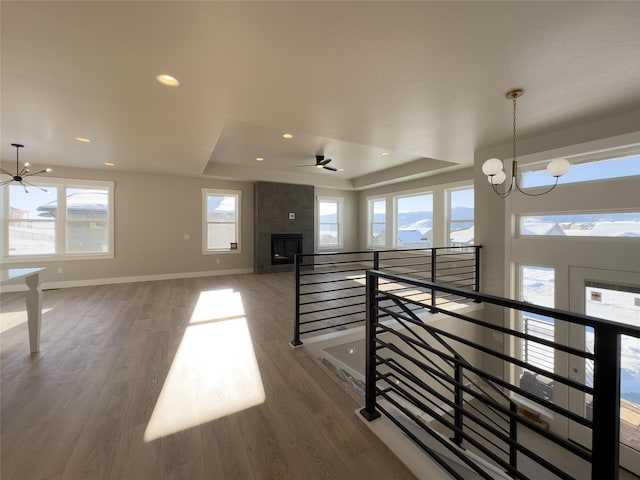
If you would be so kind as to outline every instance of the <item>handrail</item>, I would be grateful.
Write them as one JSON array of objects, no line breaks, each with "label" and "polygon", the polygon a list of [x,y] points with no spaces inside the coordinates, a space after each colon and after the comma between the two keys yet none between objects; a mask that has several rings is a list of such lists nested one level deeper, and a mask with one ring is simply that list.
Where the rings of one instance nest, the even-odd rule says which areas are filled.
[{"label": "handrail", "polygon": [[[365,406],[360,413],[370,421],[383,413],[441,465],[442,460],[413,429],[408,429],[403,422],[410,422],[425,434],[433,437],[483,478],[488,478],[485,465],[471,461],[461,448],[473,449],[481,458],[515,478],[524,480],[530,478],[518,469],[518,458],[527,457],[542,470],[567,480],[575,477],[520,441],[518,431],[525,427],[535,434],[545,438],[577,459],[591,464],[591,478],[617,480],[619,467],[620,389],[620,340],[622,335],[640,338],[640,327],[536,305],[377,270],[368,270],[366,274],[366,341]],[[445,293],[500,307],[513,312],[528,312],[593,328],[595,333],[595,347],[591,353],[503,326],[500,318],[497,325],[490,320],[475,318],[471,312],[449,310],[448,305],[432,305],[430,300],[417,300],[379,288],[383,282],[393,282],[416,291]],[[524,339],[594,362],[593,386],[554,372],[547,372],[510,353],[480,344],[460,333],[449,331],[451,326],[463,324],[482,331],[497,332],[514,341]],[[489,356],[521,370],[543,373],[558,386],[593,395],[592,416],[569,410],[567,406],[524,389],[518,377],[504,379],[488,372],[476,363],[466,359],[465,355]],[[592,446],[590,450],[548,431],[544,427],[519,413],[514,398],[524,397],[539,407],[591,429]],[[413,313],[420,306],[450,317],[450,321],[433,324]],[[436,423],[452,433],[452,440],[444,442],[431,423]],[[490,416],[503,419],[506,425],[505,429],[491,425]],[[380,323],[382,316],[396,319],[395,325]],[[416,411],[429,415],[433,421],[425,422]],[[463,479],[455,470],[449,472],[456,478]],[[402,308],[389,308],[390,301]],[[486,419],[478,413],[486,410]]]},{"label": "handrail", "polygon": [[[342,329],[364,323],[365,319],[365,273],[368,268],[381,269],[410,276],[414,278],[423,278],[451,285],[470,287],[479,290],[479,264],[480,246],[465,246],[463,247],[450,247],[402,249],[365,250],[344,252],[327,252],[295,255],[295,314],[292,346],[302,345],[302,337],[324,332],[328,330]],[[432,307],[444,300],[444,293],[439,296],[433,291],[430,298]],[[335,314],[326,316],[323,312],[335,310]]]}]

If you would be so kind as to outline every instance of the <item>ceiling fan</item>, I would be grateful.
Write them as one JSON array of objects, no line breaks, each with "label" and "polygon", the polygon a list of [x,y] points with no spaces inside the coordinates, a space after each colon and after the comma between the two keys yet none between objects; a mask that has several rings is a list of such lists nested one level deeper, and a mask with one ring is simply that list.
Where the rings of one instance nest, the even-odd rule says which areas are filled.
[{"label": "ceiling fan", "polygon": [[321,154],[318,154],[314,157],[316,158],[316,162],[315,164],[303,165],[299,165],[297,166],[303,167],[314,166],[318,168],[324,169],[335,172],[339,170],[335,168],[328,165],[328,164],[333,160],[329,158],[325,158],[325,156]]}]

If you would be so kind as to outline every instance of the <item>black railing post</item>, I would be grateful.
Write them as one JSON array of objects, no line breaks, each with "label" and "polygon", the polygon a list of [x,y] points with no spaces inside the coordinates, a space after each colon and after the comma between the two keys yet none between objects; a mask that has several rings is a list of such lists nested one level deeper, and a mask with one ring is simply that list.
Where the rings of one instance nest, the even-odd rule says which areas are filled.
[{"label": "black railing post", "polygon": [[617,480],[619,469],[619,438],[620,416],[620,355],[621,341],[620,336],[612,326],[600,326],[595,329],[594,364],[593,418],[592,433],[592,480],[606,479]]},{"label": "black railing post", "polygon": [[454,367],[454,378],[455,382],[454,393],[454,401],[456,405],[454,416],[454,423],[456,428],[453,440],[460,448],[462,446],[463,438],[462,434],[463,426],[463,392],[462,388],[463,376],[463,369],[460,356],[456,353],[454,357],[456,361]]},{"label": "black railing post", "polygon": [[481,246],[476,246],[474,247],[475,253],[475,284],[474,289],[476,292],[480,292],[480,252]]},{"label": "black railing post", "polygon": [[382,415],[375,409],[376,403],[376,338],[375,338],[377,319],[376,298],[377,294],[377,290],[376,286],[378,277],[370,271],[366,271],[366,336],[365,395],[365,408],[360,410],[361,415],[369,421],[372,421]]},{"label": "black railing post", "polygon": [[[476,292],[480,292],[480,252],[481,246],[476,246],[474,247],[475,253],[475,282],[474,289]],[[478,299],[473,302],[480,303]]]},{"label": "black railing post", "polygon": [[[373,254],[373,269],[375,270],[379,270],[379,253],[378,251],[374,251]],[[377,280],[377,277],[376,278]]]},{"label": "black railing post", "polygon": [[509,462],[511,466],[515,470],[517,470],[517,457],[518,451],[517,447],[518,443],[518,418],[517,420],[518,410],[517,405],[514,401],[510,401],[510,411],[513,415],[510,416],[509,422],[510,438],[514,443],[511,444],[509,450]]},{"label": "black railing post", "polygon": [[[437,271],[436,266],[437,251],[436,248],[431,248],[431,282],[434,283],[436,282]],[[431,306],[436,306],[436,291],[432,287],[431,292]]]},{"label": "black railing post", "polygon": [[290,343],[293,347],[302,345],[300,338],[300,269],[301,257],[299,254],[295,254],[294,258],[295,268],[295,308],[294,331],[294,338]]}]

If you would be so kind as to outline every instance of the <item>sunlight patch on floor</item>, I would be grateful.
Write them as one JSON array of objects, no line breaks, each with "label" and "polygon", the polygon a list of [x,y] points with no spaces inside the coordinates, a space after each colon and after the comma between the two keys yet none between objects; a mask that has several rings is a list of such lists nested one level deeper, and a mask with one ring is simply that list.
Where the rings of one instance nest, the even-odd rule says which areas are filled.
[{"label": "sunlight patch on floor", "polygon": [[[18,325],[27,323],[28,316],[27,315],[26,308],[25,310],[12,312],[8,312],[0,314],[0,333],[8,330]],[[52,308],[42,308],[42,315],[54,309]]]},{"label": "sunlight patch on floor", "polygon": [[144,435],[144,440],[148,442],[246,409],[265,402],[265,394],[246,319],[240,293],[228,289],[202,292],[184,334]]}]

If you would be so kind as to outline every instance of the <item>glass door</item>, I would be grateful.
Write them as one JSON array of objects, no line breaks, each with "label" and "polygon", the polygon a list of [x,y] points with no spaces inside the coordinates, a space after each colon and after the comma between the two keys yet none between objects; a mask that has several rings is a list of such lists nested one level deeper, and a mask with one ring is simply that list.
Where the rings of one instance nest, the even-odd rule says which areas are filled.
[{"label": "glass door", "polygon": [[[567,400],[566,386],[555,384],[546,372],[566,375],[566,359],[553,348],[533,340],[524,339],[516,342],[513,354],[527,363],[531,368],[512,367],[511,378],[527,393],[566,408]],[[519,299],[527,303],[551,308],[555,307],[555,268],[531,265],[520,265],[519,270]],[[567,336],[566,332],[567,328],[566,322],[558,321],[553,318],[522,311],[515,320],[517,329],[533,337],[548,341],[563,342]],[[567,423],[561,417],[518,395],[519,405],[537,415],[547,424],[551,431],[563,437],[567,437]]]},{"label": "glass door", "polygon": [[[593,269],[577,268],[570,271],[571,285],[570,299],[572,311],[625,324],[640,325],[640,273]],[[620,464],[637,475],[640,475],[640,339],[626,336],[621,337],[620,438]],[[593,353],[594,339],[593,328],[570,325],[571,344],[577,348],[585,348]],[[569,367],[572,377],[589,385],[593,386],[593,362],[570,358]],[[569,398],[571,408],[591,419],[592,396],[572,391]],[[569,430],[569,438],[587,447],[591,444],[590,431],[570,421]]]}]

